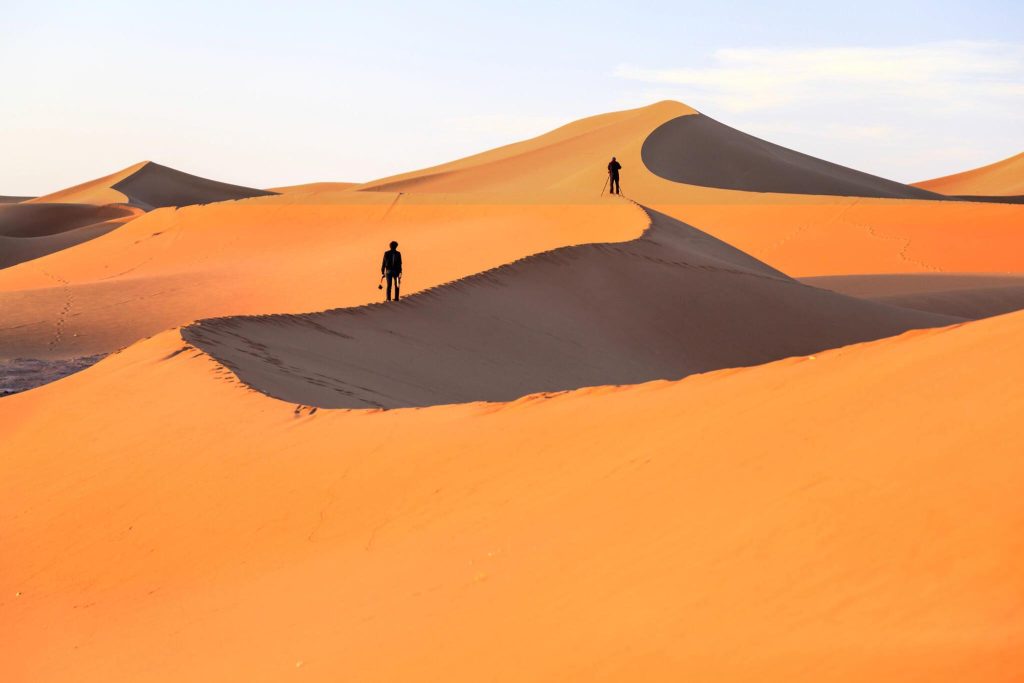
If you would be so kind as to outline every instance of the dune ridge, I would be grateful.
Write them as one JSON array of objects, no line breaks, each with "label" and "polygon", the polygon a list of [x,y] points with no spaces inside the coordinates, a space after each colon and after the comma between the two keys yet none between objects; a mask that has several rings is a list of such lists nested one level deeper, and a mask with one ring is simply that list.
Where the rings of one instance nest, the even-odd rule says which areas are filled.
[{"label": "dune ridge", "polygon": [[1024,152],[986,166],[917,183],[913,185],[923,189],[948,195],[974,196],[979,199],[1005,197],[1013,197],[1020,201],[1024,201]]},{"label": "dune ridge", "polygon": [[201,204],[275,194],[270,191],[240,186],[202,178],[150,161],[143,161],[111,174],[50,194],[30,200],[28,203],[40,203],[129,204],[148,211],[155,208]]},{"label": "dune ridge", "polygon": [[631,384],[656,379],[677,379],[691,373],[756,364],[903,332],[910,328],[946,325],[961,319],[871,303],[804,286],[734,248],[665,215],[640,207],[650,225],[642,236],[630,242],[562,247],[422,292],[397,303],[305,315],[277,315],[204,320],[183,329],[182,336],[237,374],[244,382],[267,394],[290,402],[333,408],[391,408],[475,401],[508,401],[526,394],[606,384]]}]

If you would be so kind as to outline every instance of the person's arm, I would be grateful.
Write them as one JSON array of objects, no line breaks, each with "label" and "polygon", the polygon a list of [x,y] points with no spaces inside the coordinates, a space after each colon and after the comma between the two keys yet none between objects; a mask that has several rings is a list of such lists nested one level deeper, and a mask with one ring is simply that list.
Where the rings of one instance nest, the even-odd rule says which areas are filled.
[{"label": "person's arm", "polygon": [[381,271],[382,276],[384,275],[386,271],[387,258],[387,254],[386,251],[382,260]]},{"label": "person's arm", "polygon": [[402,265],[402,257],[400,252],[396,252],[396,263],[397,273],[400,274],[403,272]]}]

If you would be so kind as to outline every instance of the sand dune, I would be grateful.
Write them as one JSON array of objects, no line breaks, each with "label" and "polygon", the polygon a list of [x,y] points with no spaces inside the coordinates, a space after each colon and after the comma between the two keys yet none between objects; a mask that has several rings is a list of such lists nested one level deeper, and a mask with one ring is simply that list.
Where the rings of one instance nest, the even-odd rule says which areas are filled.
[{"label": "sand dune", "polygon": [[[154,211],[111,234],[0,272],[0,304],[10,322],[0,330],[0,351],[10,356],[70,358],[108,352],[159,331],[204,317],[269,313],[297,313],[359,305],[378,300],[375,275],[383,245],[398,237],[415,265],[406,279],[408,293],[498,266],[523,256],[567,245],[635,238],[644,226],[628,208],[601,194],[607,160],[614,153],[624,162],[624,188],[631,197],[729,243],[791,276],[923,272],[1024,272],[1024,207],[955,202],[758,193],[695,186],[663,179],[645,169],[640,151],[651,133],[665,123],[697,112],[679,103],[662,102],[652,106],[588,118],[539,137],[448,164],[352,188],[345,183],[312,184],[240,201]],[[138,165],[95,184],[85,193],[107,191],[95,201],[127,196],[111,188],[142,169]]]},{"label": "sand dune", "polygon": [[148,210],[161,207],[182,206],[268,195],[273,192],[223,183],[188,174],[150,161],[144,161],[112,174],[54,193],[31,200],[31,202],[46,203],[60,202],[65,203],[103,204],[126,203]]},{"label": "sand dune", "polygon": [[1024,200],[1024,152],[1011,157],[986,166],[955,174],[917,183],[915,185],[923,189],[948,195],[973,195],[981,197],[990,196],[1016,196]]},{"label": "sand dune", "polygon": [[757,202],[734,201],[679,204],[657,204],[652,207],[691,224],[794,277],[868,274],[941,273],[1024,273],[1024,207],[1017,205],[846,198],[815,203]]},{"label": "sand dune", "polygon": [[677,117],[662,124],[647,137],[642,147],[642,157],[647,169],[659,176],[673,181],[695,185],[756,192],[920,199],[939,199],[936,194],[850,169],[775,145],[724,125],[702,114]]},{"label": "sand dune", "polygon": [[184,329],[182,337],[214,357],[259,391],[290,402],[334,408],[403,407],[486,400],[511,400],[530,393],[604,384],[630,384],[656,379],[674,379],[696,372],[761,363],[898,333],[914,327],[937,326],[960,320],[872,304],[805,286],[717,240],[661,214],[650,212],[651,226],[640,239],[624,243],[568,247],[532,257],[390,304],[301,316],[268,316],[207,320]]},{"label": "sand dune", "polygon": [[299,313],[380,301],[377,285],[381,255],[390,239],[398,239],[410,251],[406,284],[409,293],[495,267],[524,256],[566,245],[636,238],[645,226],[643,215],[630,206],[607,199],[603,205],[548,205],[490,203],[450,196],[442,204],[388,193],[367,193],[337,205],[301,194],[292,203],[280,197],[153,211],[106,235],[65,251],[0,271],[0,305],[6,323],[0,327],[0,357],[71,358],[109,352],[154,333],[204,317],[277,312]]},{"label": "sand dune", "polygon": [[34,197],[24,196],[4,196],[0,195],[0,204],[4,204],[17,203],[31,199]]},{"label": "sand dune", "polygon": [[1024,308],[1024,275],[924,274],[904,274],[900,275],[865,275],[813,277],[801,279],[806,284],[834,291],[858,298],[868,299],[903,307],[973,319],[1003,314]]},{"label": "sand dune", "polygon": [[359,186],[361,183],[345,182],[316,182],[296,185],[267,188],[268,191],[278,194],[288,194],[311,193],[345,191]]},{"label": "sand dune", "polygon": [[125,205],[111,205],[97,206],[85,204],[42,204],[16,204],[0,205],[0,268],[4,268],[76,245],[104,234],[134,218],[141,213],[139,209]]},{"label": "sand dune", "polygon": [[865,681],[1016,681],[1023,675],[1019,535],[1024,519],[1019,490],[1024,473],[1020,432],[1023,313],[768,364],[631,387],[593,389],[514,402],[380,412],[300,410],[249,391],[172,331],[142,342],[81,373],[29,393],[5,398],[0,413],[0,506],[8,564],[0,576],[0,657],[7,680],[58,681],[160,680],[461,681]]}]

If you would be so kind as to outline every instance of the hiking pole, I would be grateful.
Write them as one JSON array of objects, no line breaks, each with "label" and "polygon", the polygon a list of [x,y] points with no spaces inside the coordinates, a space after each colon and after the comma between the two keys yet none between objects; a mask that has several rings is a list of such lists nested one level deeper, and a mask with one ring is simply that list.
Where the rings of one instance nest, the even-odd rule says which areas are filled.
[{"label": "hiking pole", "polygon": [[603,197],[604,192],[608,185],[611,176],[607,176],[601,192],[601,196]]}]

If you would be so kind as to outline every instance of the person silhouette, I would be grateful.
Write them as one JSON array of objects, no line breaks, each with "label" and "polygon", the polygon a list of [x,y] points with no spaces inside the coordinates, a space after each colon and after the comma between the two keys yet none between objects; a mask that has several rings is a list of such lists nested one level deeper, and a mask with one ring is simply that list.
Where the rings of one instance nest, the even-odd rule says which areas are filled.
[{"label": "person silhouette", "polygon": [[381,270],[382,276],[386,276],[387,281],[386,300],[391,301],[392,286],[394,283],[394,299],[397,301],[400,297],[400,285],[402,270],[402,260],[401,253],[397,251],[398,243],[396,240],[389,243],[390,249],[384,253],[382,263]]},{"label": "person silhouette", "polygon": [[608,170],[610,182],[610,194],[621,194],[619,178],[619,171],[622,167],[615,157],[613,156],[608,166]]}]

